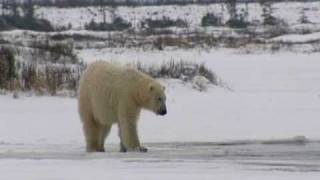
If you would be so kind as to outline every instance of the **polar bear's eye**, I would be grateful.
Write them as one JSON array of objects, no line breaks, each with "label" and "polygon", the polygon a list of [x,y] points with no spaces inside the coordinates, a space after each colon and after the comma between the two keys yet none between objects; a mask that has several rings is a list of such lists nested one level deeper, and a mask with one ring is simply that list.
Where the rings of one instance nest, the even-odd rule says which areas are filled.
[{"label": "polar bear's eye", "polygon": [[162,98],[160,97],[159,96],[158,101],[162,101]]}]

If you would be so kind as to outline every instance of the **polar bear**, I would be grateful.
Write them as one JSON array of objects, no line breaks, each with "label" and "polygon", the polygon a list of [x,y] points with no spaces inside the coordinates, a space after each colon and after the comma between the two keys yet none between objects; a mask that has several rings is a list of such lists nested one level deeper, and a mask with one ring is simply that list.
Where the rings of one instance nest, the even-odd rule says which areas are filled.
[{"label": "polar bear", "polygon": [[141,109],[146,109],[151,111],[158,115],[164,115],[167,113],[166,102],[166,97],[163,86],[151,77],[133,68],[113,64],[103,61],[96,61],[88,66],[80,80],[79,87],[78,107],[81,120],[83,125],[83,129],[86,142],[86,148],[87,152],[104,152],[104,142],[111,128],[112,124],[117,123],[119,127],[119,135],[121,142],[121,147],[120,151],[124,152],[129,151],[135,151],[146,152],[147,148],[141,146],[138,136],[137,127],[137,123]]}]

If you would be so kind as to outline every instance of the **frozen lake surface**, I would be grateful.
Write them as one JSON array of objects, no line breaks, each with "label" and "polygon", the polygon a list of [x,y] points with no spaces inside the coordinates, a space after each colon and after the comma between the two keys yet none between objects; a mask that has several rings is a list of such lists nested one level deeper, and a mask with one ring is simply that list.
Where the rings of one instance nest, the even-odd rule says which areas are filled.
[{"label": "frozen lake surface", "polygon": [[149,152],[145,153],[122,153],[118,152],[119,148],[116,144],[108,144],[106,153],[84,153],[84,147],[76,145],[47,145],[25,144],[1,144],[0,155],[0,174],[7,179],[86,179],[90,178],[97,179],[103,179],[109,177],[124,179],[139,179],[143,178],[160,179],[208,179],[213,178],[236,179],[240,176],[250,179],[317,179],[320,174],[320,143],[316,141],[301,141],[298,139],[275,141],[245,141],[223,142],[205,142],[185,143],[181,142],[159,143],[152,143],[146,144],[149,148]]},{"label": "frozen lake surface", "polygon": [[278,180],[320,180],[320,120],[320,67],[319,54],[240,55],[214,51],[197,53],[193,51],[155,52],[126,52],[127,54],[104,55],[116,59],[130,59],[126,57],[137,57],[141,61],[149,63],[170,60],[172,56],[184,59],[199,59],[211,68],[231,87],[232,91],[219,87],[209,87],[207,92],[198,92],[189,85],[177,80],[165,80],[167,96],[168,116],[160,117],[144,111],[141,115],[139,126],[139,133],[142,143],[149,147],[149,153],[120,153],[118,145],[119,141],[116,125],[107,139],[106,153],[85,153],[83,134],[77,110],[77,102],[75,98],[25,96],[21,95],[19,99],[13,99],[10,95],[0,96],[0,180],[69,180],[136,179],[213,180],[263,180],[267,179]]}]

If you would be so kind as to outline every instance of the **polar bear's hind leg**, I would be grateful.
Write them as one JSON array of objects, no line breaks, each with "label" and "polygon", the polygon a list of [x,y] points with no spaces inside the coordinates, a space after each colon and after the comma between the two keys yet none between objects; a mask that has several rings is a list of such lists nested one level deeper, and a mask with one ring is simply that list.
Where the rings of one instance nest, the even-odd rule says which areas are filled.
[{"label": "polar bear's hind leg", "polygon": [[111,128],[111,126],[103,126],[99,124],[94,121],[93,117],[92,116],[91,120],[84,121],[83,124],[83,128],[85,136],[86,144],[86,148],[87,152],[105,152],[104,145],[104,141],[109,132]]}]

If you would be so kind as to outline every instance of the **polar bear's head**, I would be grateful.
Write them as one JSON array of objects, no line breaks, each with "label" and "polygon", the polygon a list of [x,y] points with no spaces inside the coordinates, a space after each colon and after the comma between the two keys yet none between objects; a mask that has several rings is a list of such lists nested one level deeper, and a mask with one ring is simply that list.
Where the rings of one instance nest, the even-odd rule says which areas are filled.
[{"label": "polar bear's head", "polygon": [[150,110],[156,114],[159,115],[163,115],[167,114],[166,101],[166,97],[164,92],[165,88],[165,87],[156,82],[152,82],[148,84],[147,95],[148,99],[146,103],[146,107],[145,108]]}]

